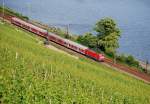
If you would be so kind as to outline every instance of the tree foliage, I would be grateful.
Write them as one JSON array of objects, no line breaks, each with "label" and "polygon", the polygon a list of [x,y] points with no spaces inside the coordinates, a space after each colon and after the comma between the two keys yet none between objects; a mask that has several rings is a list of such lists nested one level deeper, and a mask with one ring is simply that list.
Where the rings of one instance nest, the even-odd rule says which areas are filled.
[{"label": "tree foliage", "polygon": [[120,30],[118,29],[116,24],[114,20],[110,18],[105,18],[100,20],[96,23],[96,24],[94,28],[94,29],[97,33],[98,34],[94,35],[91,33],[86,33],[85,35],[81,36],[78,37],[77,41],[82,44],[88,46],[88,47],[93,49],[93,48],[97,50],[97,49],[105,52],[108,50],[110,50],[115,53],[117,48],[119,48],[119,44],[118,42],[120,35]]},{"label": "tree foliage", "polygon": [[81,36],[79,36],[77,40],[78,42],[91,48],[96,48],[97,44],[97,37],[95,36],[91,33],[85,33],[85,35]]},{"label": "tree foliage", "polygon": [[106,18],[102,19],[96,23],[96,25],[94,29],[97,33],[98,43],[99,48],[103,50],[104,51],[106,51],[108,49],[112,49],[114,52],[118,47],[119,49],[119,45],[118,40],[120,36],[120,30],[118,29],[116,24],[114,20],[110,18]]}]

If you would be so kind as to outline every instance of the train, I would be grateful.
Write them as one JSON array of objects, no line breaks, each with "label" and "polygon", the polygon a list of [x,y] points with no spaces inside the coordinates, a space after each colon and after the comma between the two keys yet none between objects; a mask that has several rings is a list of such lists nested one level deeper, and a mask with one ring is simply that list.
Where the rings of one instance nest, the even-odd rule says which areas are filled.
[{"label": "train", "polygon": [[97,61],[101,61],[100,62],[104,61],[105,58],[103,54],[98,53],[92,50],[87,47],[80,44],[67,39],[65,39],[53,33],[49,32],[48,31],[44,29],[34,25],[28,22],[23,20],[16,17],[11,17],[11,23],[22,28],[35,34],[42,37],[48,39],[46,40],[54,42],[56,43],[67,48],[79,53],[93,59]]}]

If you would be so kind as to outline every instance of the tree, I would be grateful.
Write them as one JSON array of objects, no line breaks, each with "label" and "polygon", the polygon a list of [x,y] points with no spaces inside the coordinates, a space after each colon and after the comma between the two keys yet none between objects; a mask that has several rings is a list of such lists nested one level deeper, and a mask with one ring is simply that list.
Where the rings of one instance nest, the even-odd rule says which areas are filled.
[{"label": "tree", "polygon": [[111,50],[115,52],[118,47],[119,49],[119,45],[118,41],[120,36],[120,31],[117,27],[116,24],[113,19],[109,18],[106,18],[102,19],[96,23],[96,25],[94,29],[97,33],[98,43],[97,43],[99,48],[103,51],[106,51],[111,49]]},{"label": "tree", "polygon": [[85,35],[81,36],[78,37],[77,41],[82,44],[88,46],[90,48],[95,48],[97,45],[97,37],[93,35],[91,34],[93,33],[86,33]]}]

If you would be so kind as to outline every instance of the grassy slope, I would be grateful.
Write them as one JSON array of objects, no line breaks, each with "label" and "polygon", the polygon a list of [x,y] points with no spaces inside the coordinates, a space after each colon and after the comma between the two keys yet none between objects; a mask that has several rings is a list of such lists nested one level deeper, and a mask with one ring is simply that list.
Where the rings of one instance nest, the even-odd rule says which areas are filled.
[{"label": "grassy slope", "polygon": [[66,55],[61,53],[56,52],[52,50],[44,48],[44,46],[40,44],[37,37],[29,33],[26,33],[21,30],[19,30],[14,27],[7,24],[0,24],[0,100],[4,103],[25,103],[30,104],[36,103],[41,104],[45,103],[60,104],[60,102],[71,104],[69,103],[77,104],[81,103],[90,104],[96,104],[100,103],[107,104],[127,103],[136,104],[150,104],[150,86],[142,82],[128,76],[106,67],[102,65],[95,64],[87,61],[83,59],[77,60]]}]

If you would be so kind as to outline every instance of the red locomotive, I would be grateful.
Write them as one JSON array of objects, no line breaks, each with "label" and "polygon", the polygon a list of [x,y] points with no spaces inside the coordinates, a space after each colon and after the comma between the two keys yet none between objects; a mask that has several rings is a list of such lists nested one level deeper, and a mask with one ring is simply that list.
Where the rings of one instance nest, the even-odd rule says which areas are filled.
[{"label": "red locomotive", "polygon": [[13,24],[25,29],[38,35],[48,39],[50,41],[52,41],[63,46],[75,51],[84,55],[98,61],[104,61],[104,56],[103,54],[99,54],[89,49],[89,48],[74,42],[63,38],[59,36],[54,34],[55,33],[47,32],[47,31],[32,24],[27,22],[15,17],[12,17],[11,22]]}]

